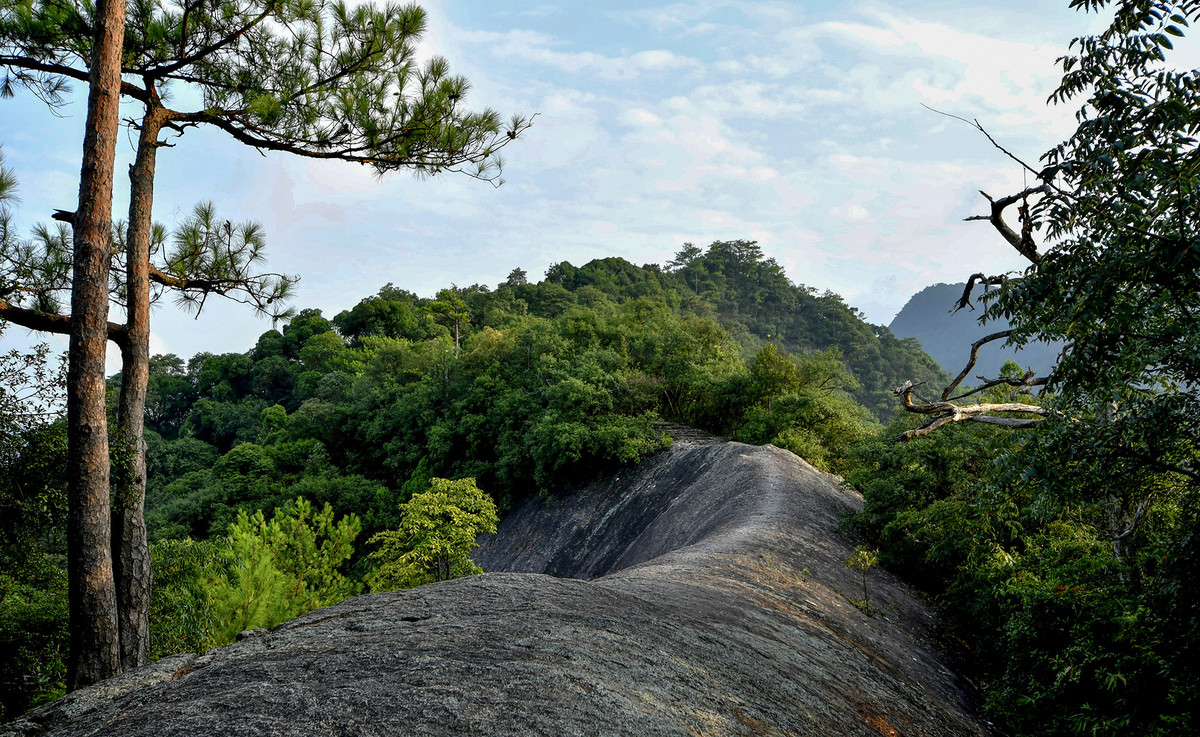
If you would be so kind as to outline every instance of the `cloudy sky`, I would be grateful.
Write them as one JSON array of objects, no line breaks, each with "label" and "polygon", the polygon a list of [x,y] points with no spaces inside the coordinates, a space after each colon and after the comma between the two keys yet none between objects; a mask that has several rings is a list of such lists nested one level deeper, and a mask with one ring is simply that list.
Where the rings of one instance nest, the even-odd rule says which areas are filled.
[{"label": "cloudy sky", "polygon": [[[301,275],[295,306],[320,308],[331,317],[389,282],[426,296],[447,285],[498,284],[516,266],[539,278],[550,264],[616,255],[638,263],[666,263],[683,243],[752,238],[782,264],[793,281],[840,293],[875,323],[887,324],[911,294],[934,282],[962,280],[969,272],[1017,269],[1022,264],[985,224],[961,222],[980,209],[979,188],[1001,196],[1022,186],[1022,170],[972,129],[923,106],[981,121],[1006,147],[1033,162],[1072,129],[1072,110],[1045,104],[1059,77],[1055,63],[1072,37],[1097,27],[1098,20],[1049,1],[856,3],[713,0],[686,3],[592,2],[513,3],[499,0],[425,2],[430,22],[424,48],[443,55],[472,82],[471,104],[537,116],[533,127],[507,150],[503,187],[454,176],[420,180],[401,173],[381,180],[356,165],[312,161],[246,149],[217,131],[192,130],[159,156],[155,217],[168,225],[182,220],[199,200],[213,200],[223,218],[260,220],[269,236],[271,270]],[[28,226],[57,208],[74,209],[85,109],[80,102],[53,116],[26,92],[0,103],[0,147],[21,182],[20,222]],[[154,312],[153,352],[245,351],[269,325],[242,307],[210,303],[197,319],[164,302]],[[124,134],[118,148],[118,172],[132,157],[134,138]],[[10,326],[0,349],[29,341],[26,331]],[[116,208],[121,214],[128,199],[120,176]]]}]

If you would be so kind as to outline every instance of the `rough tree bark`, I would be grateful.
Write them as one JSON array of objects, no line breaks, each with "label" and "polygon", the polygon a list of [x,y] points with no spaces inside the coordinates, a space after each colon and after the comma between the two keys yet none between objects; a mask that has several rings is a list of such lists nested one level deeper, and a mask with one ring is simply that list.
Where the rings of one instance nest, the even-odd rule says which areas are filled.
[{"label": "rough tree bark", "polygon": [[115,149],[118,132],[121,85],[121,58],[125,21],[124,0],[100,0],[96,8],[93,59],[90,72],[88,107],[78,206],[72,219],[74,248],[68,390],[68,574],[71,643],[68,665],[67,690],[73,690],[115,675],[119,670],[119,634],[110,540],[109,463],[105,397],[105,358],[108,338],[109,262],[111,247],[111,210]]},{"label": "rough tree bark", "polygon": [[179,278],[163,272],[151,263],[152,219],[157,152],[165,144],[158,138],[163,129],[173,127],[176,114],[164,106],[152,80],[146,80],[145,93],[138,96],[146,106],[140,123],[137,155],[130,171],[131,189],[126,246],[126,324],[123,329],[122,356],[122,385],[118,408],[118,432],[124,446],[114,488],[112,548],[115,559],[122,669],[127,670],[146,664],[149,656],[149,608],[152,589],[152,575],[144,512],[146,481],[146,446],[144,436],[144,419],[149,369],[151,281],[174,290],[225,293],[244,289],[248,300],[261,306],[270,297],[259,295],[254,286],[256,277],[250,273],[210,279]]},{"label": "rough tree bark", "polygon": [[149,609],[152,584],[150,557],[144,514],[146,471],[144,417],[148,380],[150,323],[150,250],[154,180],[159,133],[165,120],[163,108],[156,104],[157,94],[149,84],[151,100],[142,122],[136,159],[130,170],[131,192],[126,249],[126,287],[127,339],[122,345],[122,383],[118,409],[118,423],[121,441],[126,445],[121,461],[114,498],[112,544],[115,565],[122,671],[145,665],[149,657]]}]

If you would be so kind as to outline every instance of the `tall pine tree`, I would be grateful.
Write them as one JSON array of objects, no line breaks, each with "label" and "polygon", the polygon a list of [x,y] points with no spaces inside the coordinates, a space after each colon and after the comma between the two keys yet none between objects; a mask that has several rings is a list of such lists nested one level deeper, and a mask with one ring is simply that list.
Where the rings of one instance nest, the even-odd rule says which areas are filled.
[{"label": "tall pine tree", "polygon": [[[121,345],[123,381],[118,417],[121,439],[132,451],[123,455],[113,533],[107,536],[93,517],[85,527],[111,543],[116,562],[121,664],[126,669],[143,663],[148,653],[149,559],[142,513],[145,485],[145,451],[142,429],[148,371],[149,308],[153,288],[170,288],[198,309],[209,294],[238,295],[263,311],[276,309],[289,280],[253,274],[257,248],[224,249],[225,259],[182,238],[161,267],[150,262],[155,230],[152,217],[154,175],[163,134],[180,134],[197,125],[210,125],[257,149],[370,165],[381,173],[404,168],[427,174],[451,170],[497,183],[502,163],[497,152],[527,129],[529,121],[516,116],[505,125],[494,111],[469,112],[461,107],[469,84],[451,73],[445,60],[435,56],[423,65],[416,60],[416,45],[425,27],[425,13],[416,5],[350,8],[339,2],[236,0],[155,3],[130,0],[121,63],[120,93],[142,104],[137,155],[131,171],[131,199],[124,258],[125,325],[106,325],[108,291],[105,277],[104,310],[97,308],[95,294],[65,317],[22,302],[18,274],[0,274],[0,317],[34,329],[64,332],[86,321],[100,341],[100,363],[79,361],[74,381],[84,387],[86,374],[103,385],[103,332]],[[92,27],[99,28],[104,4],[48,2],[6,3],[0,13],[0,64],[6,68],[5,89],[21,83],[55,105],[69,80],[91,82],[94,73]],[[165,91],[174,84],[197,88],[204,102],[195,110],[168,107]],[[108,494],[107,471],[80,468],[79,476]],[[250,239],[205,226],[212,239]],[[87,262],[73,258],[75,273]],[[81,216],[75,214],[77,244]]]}]

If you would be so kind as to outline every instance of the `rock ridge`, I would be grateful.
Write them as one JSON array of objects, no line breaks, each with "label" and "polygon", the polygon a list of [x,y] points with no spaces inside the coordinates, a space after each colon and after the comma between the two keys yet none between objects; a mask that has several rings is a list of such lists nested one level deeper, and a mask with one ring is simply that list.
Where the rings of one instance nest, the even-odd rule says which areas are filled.
[{"label": "rock ridge", "polygon": [[1,735],[325,735],[984,735],[989,729],[972,711],[970,690],[935,644],[932,619],[922,599],[884,571],[870,572],[871,616],[857,609],[846,597],[862,595],[860,582],[844,565],[852,544],[835,533],[839,515],[861,503],[855,494],[785,450],[726,443],[679,443],[636,466],[560,499],[528,499],[507,516],[496,535],[482,541],[475,557],[490,573],[406,591],[360,596],[244,638],[202,657],[177,656],[67,696],[0,728]]}]

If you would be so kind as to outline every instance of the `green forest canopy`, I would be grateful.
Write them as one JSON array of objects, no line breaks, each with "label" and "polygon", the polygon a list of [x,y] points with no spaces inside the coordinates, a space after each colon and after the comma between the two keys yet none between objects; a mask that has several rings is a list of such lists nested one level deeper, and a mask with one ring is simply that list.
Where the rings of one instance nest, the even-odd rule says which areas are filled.
[{"label": "green forest canopy", "polygon": [[[839,444],[890,411],[890,387],[913,374],[935,381],[945,377],[920,350],[865,322],[837,297],[797,286],[753,243],[741,241],[685,250],[671,267],[637,266],[613,257],[577,267],[565,262],[552,266],[543,282],[530,283],[519,269],[494,290],[479,286],[444,291],[433,301],[389,285],[329,320],[317,310],[303,310],[280,331],[267,331],[247,354],[198,355],[187,362],[171,356],[154,358],[146,416],[151,442],[150,507],[159,505],[154,491],[170,484],[200,484],[199,477],[182,477],[245,442],[264,449],[302,443],[338,470],[396,489],[417,472],[451,478],[474,477],[501,500],[584,480],[662,445],[650,422],[670,419],[757,442],[788,438],[817,462],[836,467]],[[442,309],[448,293],[462,304],[452,312]],[[772,396],[792,396],[804,390],[808,398],[773,402]],[[192,534],[208,534],[195,519],[185,529]],[[462,351],[455,357],[453,330],[457,324]],[[295,461],[275,457],[274,466],[290,469]],[[865,415],[854,399],[873,410]],[[221,473],[223,460],[207,476]]]}]

